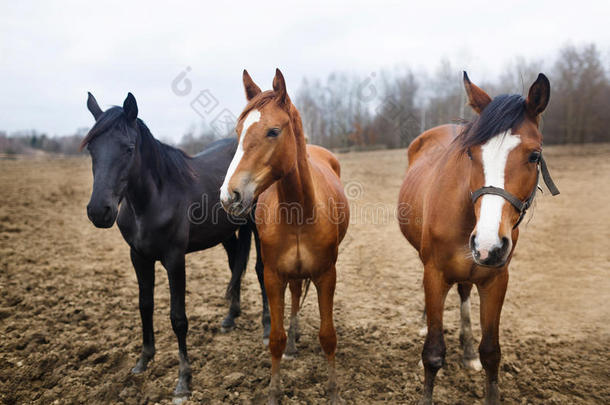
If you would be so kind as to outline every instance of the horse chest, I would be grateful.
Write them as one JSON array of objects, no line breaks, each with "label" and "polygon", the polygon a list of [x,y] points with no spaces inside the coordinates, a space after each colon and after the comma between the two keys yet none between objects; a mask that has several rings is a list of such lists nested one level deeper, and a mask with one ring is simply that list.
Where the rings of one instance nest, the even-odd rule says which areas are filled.
[{"label": "horse chest", "polygon": [[145,216],[134,215],[133,212],[127,211],[119,216],[117,224],[126,242],[136,251],[145,256],[152,258],[159,259],[163,253],[176,245],[173,229],[169,226],[167,221],[161,221],[157,216],[156,220],[150,219]]},{"label": "horse chest", "polygon": [[274,265],[278,272],[290,278],[312,278],[324,271],[327,270],[332,260],[330,260],[333,255],[331,246],[322,246],[312,243],[305,238],[294,235],[291,237],[285,238],[282,243],[275,246],[268,246],[272,254]]}]

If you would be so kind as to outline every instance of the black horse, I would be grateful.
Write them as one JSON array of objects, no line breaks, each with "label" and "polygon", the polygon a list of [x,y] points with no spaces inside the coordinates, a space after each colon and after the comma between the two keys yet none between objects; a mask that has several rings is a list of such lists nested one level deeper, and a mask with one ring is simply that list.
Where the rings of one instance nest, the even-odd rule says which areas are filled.
[{"label": "black horse", "polygon": [[92,194],[87,209],[88,217],[97,228],[110,228],[116,220],[122,235],[131,248],[131,260],[136,272],[139,286],[139,307],[142,321],[143,343],[142,352],[132,372],[139,373],[144,371],[155,353],[153,319],[154,264],[158,259],[167,270],[171,299],[170,319],[179,345],[179,380],[173,395],[181,397],[190,394],[191,371],[187,355],[186,339],[188,324],[185,312],[185,254],[209,248],[222,243],[227,253],[232,276],[226,293],[231,302],[229,312],[221,324],[224,331],[235,326],[234,318],[240,315],[240,292],[241,278],[246,268],[253,231],[257,252],[256,270],[262,293],[263,309],[262,319],[264,339],[268,338],[270,321],[263,281],[263,268],[256,229],[254,223],[227,216],[219,202],[219,190],[237,146],[235,140],[220,140],[196,156],[190,157],[180,150],[162,143],[155,139],[142,120],[137,118],[138,110],[134,96],[130,92],[121,107],[113,107],[103,112],[94,97],[89,93],[87,107],[97,121],[80,146],[88,149],[91,156],[94,182]]}]

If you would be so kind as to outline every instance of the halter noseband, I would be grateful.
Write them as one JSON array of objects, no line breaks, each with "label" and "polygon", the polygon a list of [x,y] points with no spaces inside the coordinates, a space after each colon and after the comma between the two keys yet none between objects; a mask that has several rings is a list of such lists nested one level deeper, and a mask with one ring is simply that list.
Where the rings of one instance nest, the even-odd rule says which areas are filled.
[{"label": "halter noseband", "polygon": [[[543,180],[549,190],[553,196],[557,195],[560,193],[553,181],[548,170],[548,169],[545,161],[541,153],[538,165],[536,183],[529,197],[524,202],[509,192],[502,188],[491,186],[484,186],[471,193],[471,201],[474,204],[478,198],[486,194],[498,195],[508,201],[518,211],[520,216],[513,229],[517,228],[525,216],[527,210],[531,205],[534,199],[538,185],[540,173],[542,173]],[[469,158],[471,156],[469,149],[468,151]]]}]

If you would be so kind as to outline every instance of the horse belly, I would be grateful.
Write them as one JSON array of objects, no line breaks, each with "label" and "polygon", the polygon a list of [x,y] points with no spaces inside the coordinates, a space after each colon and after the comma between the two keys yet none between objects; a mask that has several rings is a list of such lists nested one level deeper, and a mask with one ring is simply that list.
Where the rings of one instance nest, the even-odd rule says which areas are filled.
[{"label": "horse belly", "polygon": [[417,168],[410,168],[400,190],[397,216],[401,232],[415,249],[419,251],[421,247],[422,230],[423,222],[423,197],[424,191],[421,176],[417,172]]}]

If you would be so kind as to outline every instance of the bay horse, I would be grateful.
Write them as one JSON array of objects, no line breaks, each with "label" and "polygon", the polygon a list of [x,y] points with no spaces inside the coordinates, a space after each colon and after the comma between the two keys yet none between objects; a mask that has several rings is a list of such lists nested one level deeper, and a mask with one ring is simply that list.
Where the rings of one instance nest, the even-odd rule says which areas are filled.
[{"label": "bay horse", "polygon": [[[464,82],[469,104],[479,116],[472,122],[462,125],[446,125],[430,129],[414,140],[408,148],[408,169],[400,191],[398,217],[402,233],[418,252],[424,266],[424,286],[427,321],[427,334],[422,353],[425,374],[422,404],[431,404],[435,376],[444,363],[443,311],[445,298],[452,285],[457,283],[461,302],[461,318],[460,339],[465,367],[480,370],[482,364],[486,374],[485,404],[499,404],[498,371],[501,354],[499,340],[500,315],[509,277],[508,268],[519,234],[519,225],[535,196],[540,172],[553,196],[559,193],[551,179],[542,155],[542,135],[539,129],[540,114],[545,110],[550,97],[550,84],[546,76],[540,74],[529,90],[527,98],[516,95],[502,95],[492,99],[481,89],[472,83],[464,71]],[[480,294],[480,317],[482,337],[479,347],[480,363],[474,350],[470,319],[470,293],[474,283]]]},{"label": "bay horse", "polygon": [[281,395],[280,363],[287,344],[287,338],[284,328],[284,297],[287,284],[289,284],[292,297],[291,318],[287,345],[293,353],[298,332],[296,318],[303,279],[312,280],[317,290],[320,318],[319,341],[328,361],[328,390],[332,404],[340,400],[335,365],[335,355],[337,340],[333,320],[333,304],[336,279],[336,263],[339,245],[346,233],[349,219],[349,207],[340,179],[340,166],[334,155],[326,149],[306,143],[300,114],[290,100],[283,75],[278,68],[273,81],[273,90],[262,92],[244,69],[243,76],[247,105],[239,117],[236,129],[239,145],[221,187],[221,203],[231,215],[247,215],[253,208],[253,202],[257,200],[254,216],[260,239],[264,273],[264,282],[268,297],[271,317],[271,329],[269,344],[272,360],[269,399],[269,404],[277,404]]},{"label": "bay horse", "polygon": [[142,120],[138,118],[138,107],[134,96],[130,92],[121,107],[112,107],[103,112],[90,92],[86,103],[96,122],[82,142],[81,148],[87,147],[92,159],[93,189],[86,211],[90,220],[97,228],[110,228],[116,221],[124,239],[130,247],[131,260],[137,276],[139,289],[139,306],[142,324],[143,347],[132,373],[140,373],[146,370],[155,353],[153,322],[155,262],[160,261],[167,270],[171,300],[170,319],[179,347],[179,378],[174,394],[177,398],[190,394],[191,369],[187,354],[186,339],[188,324],[185,308],[185,254],[210,248],[221,243],[226,251],[232,275],[227,291],[227,298],[231,300],[229,312],[222,322],[221,329],[228,330],[235,326],[234,318],[240,315],[240,283],[247,264],[253,230],[258,256],[255,268],[262,291],[264,340],[269,336],[270,320],[264,285],[258,237],[253,222],[228,216],[219,203],[219,188],[238,144],[232,139],[219,140],[198,155],[190,158],[182,151],[157,141]]}]

